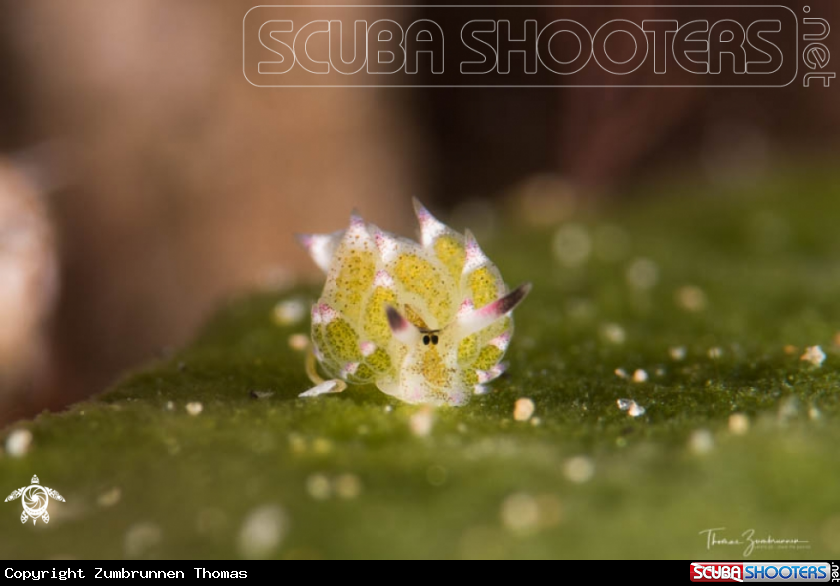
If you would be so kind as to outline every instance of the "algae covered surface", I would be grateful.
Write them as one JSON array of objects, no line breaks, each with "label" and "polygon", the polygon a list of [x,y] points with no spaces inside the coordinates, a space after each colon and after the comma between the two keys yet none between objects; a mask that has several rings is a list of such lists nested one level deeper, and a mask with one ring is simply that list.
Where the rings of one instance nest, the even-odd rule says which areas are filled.
[{"label": "algae covered surface", "polygon": [[[10,427],[2,435],[29,429],[33,439],[25,453],[0,455],[0,492],[28,486],[33,473],[67,499],[49,504],[50,523],[20,523],[21,500],[0,504],[0,554],[5,558],[567,558],[807,559],[840,557],[840,356],[835,337],[840,330],[840,174],[812,172],[786,173],[739,187],[659,187],[602,211],[586,210],[545,228],[501,223],[479,240],[511,286],[530,280],[535,289],[516,312],[516,332],[507,356],[510,371],[466,407],[431,411],[400,403],[370,387],[352,387],[342,394],[307,400],[296,397],[309,387],[300,353],[289,347],[290,335],[308,331],[308,321],[279,325],[273,311],[280,301],[313,302],[318,288],[250,296],[221,310],[185,350],[133,373],[93,400]],[[514,407],[522,397],[533,401],[534,414],[526,421],[514,419]],[[709,543],[710,528],[716,536],[739,544]],[[618,399],[636,401],[629,411],[618,408]]]}]

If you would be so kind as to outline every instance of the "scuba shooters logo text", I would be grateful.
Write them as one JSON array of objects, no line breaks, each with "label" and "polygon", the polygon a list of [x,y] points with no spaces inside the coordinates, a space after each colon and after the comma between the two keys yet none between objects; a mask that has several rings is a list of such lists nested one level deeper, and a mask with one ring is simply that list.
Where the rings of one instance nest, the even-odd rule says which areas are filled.
[{"label": "scuba shooters logo text", "polygon": [[[823,42],[830,32],[829,23],[809,10],[801,15],[786,6],[658,6],[669,18],[652,19],[648,6],[347,6],[258,6],[248,11],[243,20],[243,76],[257,87],[370,87],[590,87],[593,70],[607,73],[597,87],[783,87],[795,82],[802,70],[803,85],[828,87],[834,76],[830,69],[830,54]],[[812,77],[820,77],[822,83],[808,84]]]},{"label": "scuba shooters logo text", "polygon": [[748,562],[692,562],[690,568],[690,581],[695,582],[828,582],[837,576],[837,564],[825,562],[786,562],[782,563]]}]

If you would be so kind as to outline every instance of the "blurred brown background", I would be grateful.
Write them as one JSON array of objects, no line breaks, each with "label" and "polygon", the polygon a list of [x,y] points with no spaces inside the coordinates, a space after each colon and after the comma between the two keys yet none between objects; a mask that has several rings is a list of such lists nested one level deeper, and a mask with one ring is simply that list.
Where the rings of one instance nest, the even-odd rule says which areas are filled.
[{"label": "blurred brown background", "polygon": [[[242,17],[254,3],[224,0],[28,0],[0,0],[0,321],[0,424],[97,393],[122,369],[183,343],[220,300],[253,287],[282,287],[315,271],[292,237],[295,231],[331,231],[344,225],[353,206],[376,223],[395,231],[412,231],[408,199],[414,194],[438,210],[477,198],[499,198],[517,192],[535,176],[557,179],[578,197],[620,197],[625,187],[644,180],[686,174],[723,177],[760,173],[779,158],[829,157],[837,151],[840,123],[837,88],[802,88],[800,82],[781,89],[361,89],[264,89],[251,86],[242,75]],[[800,16],[806,3],[812,14],[837,23],[840,3],[824,1],[788,3]],[[674,8],[649,8],[645,18],[670,18]],[[836,34],[824,42],[839,56]]]}]

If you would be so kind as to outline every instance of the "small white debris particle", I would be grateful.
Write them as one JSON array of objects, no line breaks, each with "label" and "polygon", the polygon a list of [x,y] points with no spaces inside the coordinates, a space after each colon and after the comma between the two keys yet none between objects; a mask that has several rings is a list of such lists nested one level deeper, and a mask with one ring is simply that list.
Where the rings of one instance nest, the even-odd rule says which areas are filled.
[{"label": "small white debris particle", "polygon": [[704,310],[707,305],[707,299],[704,291],[697,286],[684,286],[677,290],[675,297],[678,306],[687,311],[692,312],[698,312]]},{"label": "small white debris particle", "polygon": [[25,455],[30,449],[33,438],[32,433],[26,429],[19,429],[12,432],[7,438],[5,448],[8,455],[14,458],[19,458]]},{"label": "small white debris particle", "polygon": [[384,408],[384,412],[389,413],[391,413],[393,410],[393,406],[391,405],[386,405]]},{"label": "small white debris particle", "polygon": [[812,346],[806,348],[806,350],[800,358],[800,360],[810,363],[813,367],[820,367],[826,358],[826,354],[822,350],[820,346]]},{"label": "small white debris particle", "polygon": [[657,284],[659,276],[659,272],[657,264],[652,260],[645,258],[637,258],[629,266],[626,273],[626,278],[629,285],[633,288],[639,290],[648,290],[652,288]]},{"label": "small white debris particle", "polygon": [[637,369],[633,375],[633,382],[638,383],[642,383],[648,381],[648,375],[646,371],[642,369]]},{"label": "small white debris particle", "polygon": [[309,345],[309,338],[305,334],[298,333],[290,335],[288,341],[290,347],[295,350],[299,351],[303,351],[307,349]]},{"label": "small white debris particle", "polygon": [[681,361],[685,359],[687,353],[686,348],[682,346],[674,347],[669,348],[669,355],[673,361]]},{"label": "small white debris particle", "polygon": [[167,401],[166,405],[165,407],[167,411],[174,411],[175,407],[175,405],[173,401]]},{"label": "small white debris particle", "polygon": [[624,329],[619,324],[611,323],[607,323],[601,329],[601,333],[604,339],[610,343],[617,345],[623,344],[626,340],[626,334]]},{"label": "small white debris particle", "polygon": [[203,404],[200,402],[188,402],[185,408],[189,415],[196,416],[200,414],[203,410]]},{"label": "small white debris particle", "polygon": [[632,417],[638,417],[642,415],[646,412],[646,409],[640,405],[634,402],[628,410],[628,415]]},{"label": "small white debris particle", "polygon": [[590,255],[592,246],[591,240],[588,232],[585,227],[574,224],[567,224],[558,229],[554,235],[552,243],[552,250],[556,259],[563,265],[570,268],[579,266],[587,261]]},{"label": "small white debris particle", "polygon": [[537,427],[541,425],[542,421],[539,417],[532,417],[530,421],[530,424],[535,427]]},{"label": "small white debris particle", "polygon": [[567,479],[577,484],[581,484],[590,480],[594,474],[595,467],[591,459],[584,456],[576,456],[566,461],[564,465],[564,473]]},{"label": "small white debris particle", "polygon": [[616,376],[620,377],[618,378],[626,379],[628,375],[626,371],[622,368],[617,368],[614,372]]},{"label": "small white debris particle", "polygon": [[333,484],[333,488],[338,497],[345,500],[351,500],[356,498],[362,493],[362,485],[360,479],[355,474],[349,473],[340,475],[336,478]]},{"label": "small white debris particle", "polygon": [[331,485],[329,480],[324,474],[313,474],[307,478],[306,483],[307,491],[311,498],[318,500],[325,500],[329,498],[331,494]]},{"label": "small white debris particle", "polygon": [[412,434],[418,437],[427,437],[431,433],[434,423],[434,414],[431,408],[422,408],[410,416],[409,425]]},{"label": "small white debris particle", "polygon": [[750,426],[750,421],[748,415],[741,413],[735,413],[729,416],[728,427],[730,432],[735,435],[743,435],[747,433]]},{"label": "small white debris particle", "polygon": [[97,498],[97,504],[101,507],[106,508],[111,507],[115,505],[120,501],[121,497],[121,490],[119,487],[115,487],[101,494]]},{"label": "small white debris particle", "polygon": [[126,533],[124,539],[124,549],[126,557],[131,558],[138,558],[147,554],[149,550],[156,546],[160,542],[162,535],[161,529],[156,524],[149,522],[140,522],[130,527]]},{"label": "small white debris particle", "polygon": [[509,532],[520,534],[525,534],[533,532],[537,527],[540,520],[540,510],[537,502],[531,495],[524,493],[516,493],[507,497],[502,503],[500,514],[503,525]]},{"label": "small white debris particle", "polygon": [[708,453],[714,448],[714,439],[710,431],[703,429],[692,431],[689,441],[689,447],[692,452],[699,455]]},{"label": "small white debris particle", "polygon": [[709,358],[713,360],[717,360],[721,358],[723,354],[723,350],[719,347],[711,347],[707,353]]},{"label": "small white debris particle", "polygon": [[619,409],[623,411],[627,411],[628,415],[632,417],[638,417],[642,415],[646,412],[645,408],[639,405],[632,399],[627,399],[621,398],[617,400],[617,405]]},{"label": "small white debris particle", "polygon": [[238,544],[239,553],[246,559],[264,559],[272,554],[285,536],[288,528],[288,521],[285,513],[282,508],[277,505],[265,505],[253,510],[246,518],[239,533]]},{"label": "small white debris particle", "polygon": [[515,403],[513,416],[516,421],[528,421],[534,413],[535,409],[535,404],[530,398],[519,398]]},{"label": "small white debris particle", "polygon": [[283,326],[299,323],[305,316],[307,312],[306,306],[301,300],[295,299],[280,302],[276,304],[273,310],[273,317],[276,324]]},{"label": "small white debris particle", "polygon": [[810,406],[808,414],[810,419],[813,421],[819,420],[821,417],[821,411],[816,406],[812,405],[813,406]]}]

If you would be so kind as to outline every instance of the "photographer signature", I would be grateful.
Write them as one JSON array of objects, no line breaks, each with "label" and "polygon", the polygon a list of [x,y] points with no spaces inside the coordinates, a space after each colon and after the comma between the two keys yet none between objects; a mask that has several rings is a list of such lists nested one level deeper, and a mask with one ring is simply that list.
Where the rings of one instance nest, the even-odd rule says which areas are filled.
[{"label": "photographer signature", "polygon": [[809,541],[797,539],[775,538],[768,534],[767,537],[759,538],[755,538],[755,529],[748,529],[739,535],[741,536],[736,539],[729,539],[719,534],[727,529],[724,527],[720,527],[701,530],[698,534],[706,536],[706,547],[709,551],[714,546],[720,545],[729,546],[744,546],[743,557],[749,557],[757,547],[760,549],[810,549]]}]

